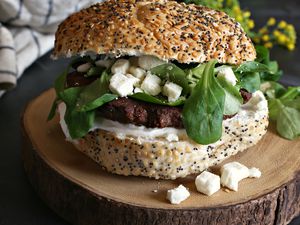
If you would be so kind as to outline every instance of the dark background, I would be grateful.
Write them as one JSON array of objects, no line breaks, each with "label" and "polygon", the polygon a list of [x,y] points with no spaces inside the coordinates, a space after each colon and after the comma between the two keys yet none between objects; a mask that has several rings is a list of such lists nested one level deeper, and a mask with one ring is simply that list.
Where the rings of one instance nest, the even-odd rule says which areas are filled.
[{"label": "dark background", "polygon": [[[52,212],[39,198],[30,185],[24,172],[21,159],[21,150],[22,146],[20,124],[20,119],[22,111],[29,100],[33,98],[51,86],[56,76],[62,71],[66,64],[66,60],[53,61],[49,59],[49,53],[34,63],[31,67],[26,70],[22,77],[18,82],[18,86],[4,95],[0,100],[0,139],[1,143],[0,152],[0,225],[68,225],[65,221]],[[300,0],[294,0],[276,1],[274,0],[242,0],[242,7],[250,9],[258,27],[266,22],[269,17],[273,16],[279,19],[283,19],[295,25],[298,32],[300,35]],[[281,68],[284,70],[284,76],[281,82],[288,85],[300,85],[300,51],[299,47],[293,52],[289,52],[280,48],[272,50],[272,58],[278,60]],[[300,217],[292,221],[291,225],[300,224]]]}]

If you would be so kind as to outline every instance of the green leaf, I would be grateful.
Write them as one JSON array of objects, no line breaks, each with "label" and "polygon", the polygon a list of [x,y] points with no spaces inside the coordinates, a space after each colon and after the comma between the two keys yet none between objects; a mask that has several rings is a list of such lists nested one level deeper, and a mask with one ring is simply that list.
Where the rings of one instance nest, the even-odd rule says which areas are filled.
[{"label": "green leaf", "polygon": [[168,100],[161,98],[160,98],[156,96],[152,96],[145,93],[136,93],[132,95],[129,97],[146,102],[162,105],[177,106],[181,105],[185,102],[185,98],[184,97],[180,97],[177,101],[173,102],[168,102]]},{"label": "green leaf", "polygon": [[252,93],[260,89],[260,78],[259,73],[251,73],[247,74],[243,74],[240,78],[240,84],[241,88],[243,88]]},{"label": "green leaf", "polygon": [[48,121],[52,120],[54,118],[57,107],[60,100],[59,96],[58,98],[58,93],[62,92],[64,90],[65,86],[66,78],[70,68],[70,66],[68,66],[66,70],[65,70],[57,77],[55,81],[54,86],[56,93],[56,99],[53,101],[50,112],[49,112],[47,120]]},{"label": "green leaf", "polygon": [[256,46],[255,47],[257,55],[256,61],[262,63],[267,64],[265,63],[269,63],[270,59],[270,56],[269,51],[266,47],[258,45]]},{"label": "green leaf", "polygon": [[65,88],[66,78],[70,69],[70,66],[68,66],[68,68],[61,73],[56,79],[54,85],[55,91],[56,89],[56,94],[58,94],[58,93],[63,91]]},{"label": "green leaf", "polygon": [[109,81],[110,77],[106,71],[104,71],[101,76],[101,77],[96,80],[92,83],[82,88],[82,90],[77,100],[76,109],[79,111],[89,111],[97,108],[101,106],[105,103],[109,102],[117,98],[118,96],[114,94],[111,94],[109,90]]},{"label": "green leaf", "polygon": [[182,115],[185,128],[189,137],[198,143],[202,144],[206,144],[213,143],[220,139],[222,132],[223,112],[224,108],[225,94],[223,88],[219,84],[216,79],[214,75],[214,67],[217,61],[213,60],[208,62],[206,66],[202,77],[197,84],[193,90],[190,96],[186,101],[184,105],[183,111]]},{"label": "green leaf", "polygon": [[291,108],[294,108],[300,111],[300,97],[295,98],[297,99],[287,101],[284,103],[285,105]]},{"label": "green leaf", "polygon": [[264,72],[269,71],[269,70],[268,66],[265,65],[258,62],[252,61],[248,61],[250,62],[246,62],[237,67],[234,71],[235,72],[242,73],[240,74],[247,73]]},{"label": "green leaf", "polygon": [[276,121],[279,113],[280,108],[282,103],[281,104],[280,100],[276,99],[269,99],[268,102],[269,114],[269,118],[274,121]]},{"label": "green leaf", "polygon": [[82,89],[82,87],[72,87],[67,89],[57,94],[60,99],[68,106],[66,107],[75,107],[77,100],[78,97]]},{"label": "green leaf", "polygon": [[55,115],[57,107],[58,107],[59,98],[55,97],[57,98],[53,101],[50,112],[49,113],[47,119],[47,121],[49,121],[53,119]]},{"label": "green leaf", "polygon": [[300,86],[298,87],[288,87],[287,91],[279,98],[282,101],[287,101],[292,100],[299,96],[300,94]]},{"label": "green leaf", "polygon": [[293,108],[287,107],[282,106],[279,112],[277,122],[277,130],[280,135],[285,138],[288,139],[292,140],[300,136],[300,112],[297,110]]},{"label": "green leaf", "polygon": [[94,124],[95,116],[95,111],[79,112],[75,110],[75,107],[67,107],[67,108],[64,119],[68,127],[69,132],[72,139],[75,139],[80,138],[87,134],[90,129]]},{"label": "green leaf", "polygon": [[77,57],[72,60],[70,64],[71,67],[75,69],[80,65],[83,64],[88,63],[88,62],[92,64],[94,63],[90,56],[84,56],[82,57]]},{"label": "green leaf", "polygon": [[192,74],[196,77],[200,79],[201,78],[205,68],[206,64],[199,64],[198,66],[192,69],[191,70]]},{"label": "green leaf", "polygon": [[220,77],[216,78],[218,79],[220,85],[223,89],[225,93],[224,114],[225,115],[233,115],[237,113],[240,109],[241,106],[243,102],[243,99],[237,87],[235,87],[229,83],[227,81],[224,77]]},{"label": "green leaf", "polygon": [[106,68],[100,67],[94,66],[96,67],[91,67],[85,75],[84,75],[85,77],[96,76],[98,75],[99,76],[102,74],[105,69]]},{"label": "green leaf", "polygon": [[152,68],[150,72],[158,76],[162,79],[164,80],[168,80],[172,82],[177,84],[183,88],[182,94],[185,95],[189,93],[190,91],[190,87],[186,78],[186,75],[184,71],[175,65],[170,63],[168,63]]},{"label": "green leaf", "polygon": [[284,87],[280,84],[274,81],[266,81],[268,82],[264,82],[260,85],[260,89],[265,95],[266,93],[267,98],[269,99],[273,98],[277,98],[281,96],[286,92],[286,88]]}]

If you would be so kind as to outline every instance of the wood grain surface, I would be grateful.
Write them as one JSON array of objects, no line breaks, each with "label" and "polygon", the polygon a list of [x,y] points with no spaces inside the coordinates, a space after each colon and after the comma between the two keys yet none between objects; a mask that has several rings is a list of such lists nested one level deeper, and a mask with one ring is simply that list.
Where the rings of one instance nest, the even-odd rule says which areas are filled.
[{"label": "wood grain surface", "polygon": [[[95,163],[77,150],[69,143],[65,141],[57,119],[47,122],[46,118],[55,95],[52,89],[43,93],[29,104],[23,116],[24,144],[23,158],[26,171],[31,182],[38,193],[52,209],[67,220],[74,224],[167,224],[286,224],[300,213],[300,175],[299,171],[300,165],[300,141],[288,141],[281,138],[271,129],[258,145],[225,161],[238,161],[249,167],[258,167],[262,172],[262,177],[258,179],[245,179],[240,183],[238,192],[227,192],[221,190],[212,196],[208,197],[197,192],[194,183],[195,175],[173,181],[156,180],[140,177],[127,177],[110,174],[104,171]],[[191,197],[179,205],[172,205],[165,199],[167,190],[175,187],[181,183],[190,189]],[[211,168],[218,173],[219,167]]]}]

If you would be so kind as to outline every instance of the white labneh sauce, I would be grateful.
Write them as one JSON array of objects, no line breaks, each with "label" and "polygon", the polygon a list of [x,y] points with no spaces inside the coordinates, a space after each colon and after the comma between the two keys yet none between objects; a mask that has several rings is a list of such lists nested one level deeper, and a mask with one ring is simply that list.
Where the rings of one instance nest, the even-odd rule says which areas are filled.
[{"label": "white labneh sauce", "polygon": [[[137,138],[137,140],[145,141],[154,141],[158,138],[164,139],[168,141],[182,141],[181,136],[186,140],[187,136],[185,129],[178,129],[170,127],[162,128],[148,128],[144,126],[138,126],[131,124],[123,124],[118,122],[98,117],[95,120],[94,126],[89,130],[92,131],[98,128],[107,131],[115,133],[119,138],[123,139],[127,136]],[[267,115],[268,111],[267,101],[261,91],[257,91],[251,95],[252,97],[249,102],[243,105],[238,113],[233,117],[229,119],[223,121],[223,127],[230,126],[235,123],[239,121],[243,121],[246,123],[251,120],[256,119],[258,120],[262,118]],[[66,108],[65,104],[61,103],[58,108],[60,115],[60,123],[64,132],[68,141],[71,139],[67,126],[64,120],[64,116]],[[223,128],[222,140],[212,144],[209,144],[212,146],[221,144],[227,140],[231,138],[231,134],[226,134]]]}]

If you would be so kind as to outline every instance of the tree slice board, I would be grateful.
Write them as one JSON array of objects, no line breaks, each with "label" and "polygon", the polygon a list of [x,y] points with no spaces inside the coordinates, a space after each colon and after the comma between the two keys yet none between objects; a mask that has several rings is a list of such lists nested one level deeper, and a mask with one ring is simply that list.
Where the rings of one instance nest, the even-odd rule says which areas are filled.
[{"label": "tree slice board", "polygon": [[[23,116],[24,145],[23,154],[24,167],[33,186],[42,199],[56,212],[72,224],[89,225],[104,225],[183,224],[206,224],[210,225],[219,224],[229,225],[240,224],[287,224],[300,213],[300,141],[290,141],[280,138],[274,130],[270,129],[263,139],[255,146],[225,161],[237,161],[249,167],[258,167],[262,172],[262,177],[258,179],[246,179],[240,182],[238,192],[229,192],[224,189],[209,197],[197,192],[194,183],[195,176],[174,180],[157,180],[141,177],[113,175],[102,170],[97,164],[74,148],[70,143],[66,142],[57,118],[47,123],[47,116],[55,96],[53,89],[45,92],[31,102],[26,109]],[[187,200],[178,205],[172,205],[166,199],[167,190],[178,186],[182,184],[189,188],[191,195]],[[218,173],[219,166],[212,168]]]}]

